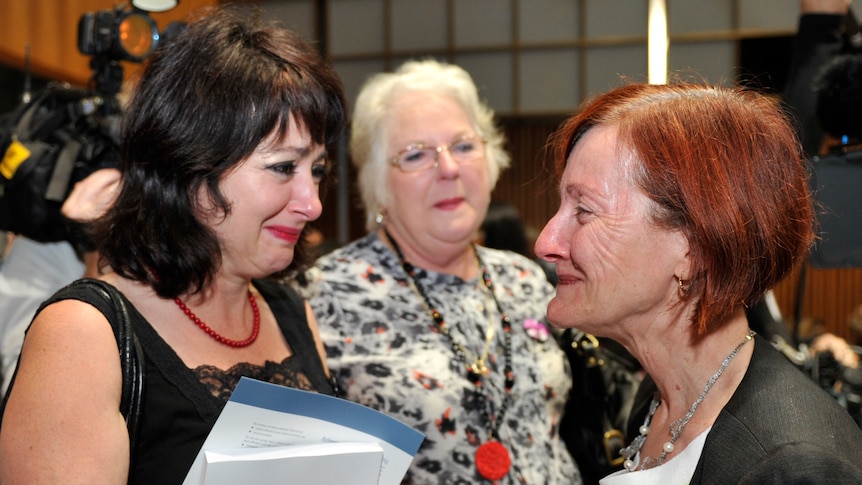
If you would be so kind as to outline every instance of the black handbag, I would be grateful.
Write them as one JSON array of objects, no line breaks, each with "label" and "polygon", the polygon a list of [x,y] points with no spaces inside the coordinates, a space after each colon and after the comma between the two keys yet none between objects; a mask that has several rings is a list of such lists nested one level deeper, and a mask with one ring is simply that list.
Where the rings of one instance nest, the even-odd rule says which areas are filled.
[{"label": "black handbag", "polygon": [[624,348],[612,340],[600,338],[574,329],[568,329],[563,333],[561,344],[567,355],[573,376],[572,387],[560,425],[560,435],[578,465],[585,484],[597,484],[599,479],[621,469],[624,461],[618,452],[627,445],[624,434],[641,378],[640,365]]}]

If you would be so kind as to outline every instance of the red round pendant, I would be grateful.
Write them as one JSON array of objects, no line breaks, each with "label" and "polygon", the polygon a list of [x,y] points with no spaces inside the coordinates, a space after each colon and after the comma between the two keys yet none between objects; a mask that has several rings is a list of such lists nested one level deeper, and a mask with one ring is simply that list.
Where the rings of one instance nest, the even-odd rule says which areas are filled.
[{"label": "red round pendant", "polygon": [[507,475],[511,466],[511,459],[507,449],[499,441],[487,441],[476,450],[475,459],[477,470],[481,476],[489,480],[499,480]]}]

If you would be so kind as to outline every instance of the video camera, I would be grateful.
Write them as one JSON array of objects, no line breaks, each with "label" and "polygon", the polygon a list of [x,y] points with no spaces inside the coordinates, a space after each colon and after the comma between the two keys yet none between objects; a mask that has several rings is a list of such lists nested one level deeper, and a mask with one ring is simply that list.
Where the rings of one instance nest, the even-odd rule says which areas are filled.
[{"label": "video camera", "polygon": [[84,13],[79,20],[78,29],[78,48],[82,54],[97,56],[104,56],[110,59],[140,62],[153,52],[159,40],[159,33],[155,22],[146,12],[135,9],[129,10],[118,9]]},{"label": "video camera", "polygon": [[851,350],[860,356],[860,364],[856,367],[847,367],[837,360],[832,352],[828,350],[817,352],[812,355],[807,344],[801,344],[796,348],[778,335],[773,335],[771,344],[778,350],[792,363],[834,398],[851,416],[862,429],[862,347],[856,346],[850,346]]},{"label": "video camera", "polygon": [[[78,19],[78,47],[82,54],[91,55],[92,85],[86,89],[77,89],[66,84],[52,83],[30,97],[28,84],[21,103],[13,112],[0,114],[0,230],[16,233],[40,242],[68,241],[82,250],[89,250],[90,242],[79,226],[62,217],[61,208],[75,183],[85,178],[95,170],[119,165],[119,131],[121,107],[118,97],[123,81],[122,61],[141,62],[153,52],[166,35],[159,32],[148,12],[166,11],[177,6],[177,0],[132,0],[132,6],[85,13]],[[165,31],[174,32],[181,23],[174,23]]]},{"label": "video camera", "polygon": [[[862,427],[862,367],[848,367],[841,364],[829,350],[818,353],[806,363],[802,370],[807,369],[812,378],[825,390],[836,399],[839,404],[846,409],[860,427]],[[854,351],[860,353],[861,349],[854,347]]]},{"label": "video camera", "polygon": [[[112,95],[120,92],[123,76],[123,68],[119,61],[141,62],[151,55],[166,34],[160,32],[154,19],[148,13],[170,10],[178,4],[178,0],[132,0],[131,7],[125,4],[112,9],[84,13],[79,19],[77,43],[79,51],[83,54],[92,56],[90,64],[93,71],[93,80],[96,90],[104,94]],[[173,24],[167,28],[172,29]]]}]

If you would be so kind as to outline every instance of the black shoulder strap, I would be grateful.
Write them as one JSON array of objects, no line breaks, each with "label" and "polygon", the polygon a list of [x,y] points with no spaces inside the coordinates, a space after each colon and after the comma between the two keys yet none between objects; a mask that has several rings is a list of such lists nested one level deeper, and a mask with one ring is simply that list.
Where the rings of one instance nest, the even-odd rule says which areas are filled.
[{"label": "black shoulder strap", "polygon": [[124,296],[112,285],[96,279],[81,279],[72,285],[89,286],[96,291],[114,307],[115,314],[113,319],[106,315],[111,323],[118,345],[123,375],[123,385],[120,409],[126,419],[130,438],[130,449],[135,450],[137,430],[140,420],[144,379],[144,371],[143,350],[136,336],[129,316],[128,303]]}]

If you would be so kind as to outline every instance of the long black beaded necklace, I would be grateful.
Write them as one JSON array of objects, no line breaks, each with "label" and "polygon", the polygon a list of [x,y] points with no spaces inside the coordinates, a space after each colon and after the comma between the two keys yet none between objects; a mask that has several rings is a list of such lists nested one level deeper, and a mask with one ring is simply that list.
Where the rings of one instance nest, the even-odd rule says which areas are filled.
[{"label": "long black beaded necklace", "polygon": [[484,478],[494,481],[506,476],[511,466],[511,458],[507,449],[497,438],[499,427],[509,406],[511,399],[511,391],[514,385],[514,375],[512,368],[511,322],[507,314],[503,311],[495,294],[489,271],[482,261],[474,245],[473,249],[485,288],[492,298],[501,317],[501,323],[504,333],[504,345],[505,363],[504,368],[505,396],[496,417],[490,413],[488,400],[483,385],[483,378],[489,371],[484,365],[483,358],[471,362],[464,347],[455,341],[442,315],[432,304],[429,297],[418,284],[415,273],[415,267],[406,261],[400,248],[388,231],[384,228],[383,230],[410,281],[411,288],[422,300],[438,331],[448,338],[453,352],[465,366],[468,380],[473,383],[477,402],[482,410],[482,418],[489,439],[477,449],[475,456],[477,470]]}]

